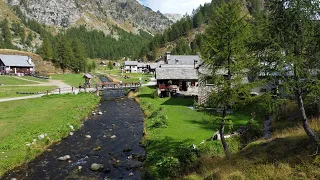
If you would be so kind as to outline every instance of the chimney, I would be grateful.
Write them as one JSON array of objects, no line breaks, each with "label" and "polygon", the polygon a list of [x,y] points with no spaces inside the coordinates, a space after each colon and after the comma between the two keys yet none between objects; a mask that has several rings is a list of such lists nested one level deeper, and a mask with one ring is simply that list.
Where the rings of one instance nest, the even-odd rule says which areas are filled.
[{"label": "chimney", "polygon": [[28,57],[28,62],[31,66],[32,63],[32,61],[31,57]]},{"label": "chimney", "polygon": [[166,63],[167,65],[170,60],[171,56],[171,52],[166,52],[165,57],[165,65]]}]

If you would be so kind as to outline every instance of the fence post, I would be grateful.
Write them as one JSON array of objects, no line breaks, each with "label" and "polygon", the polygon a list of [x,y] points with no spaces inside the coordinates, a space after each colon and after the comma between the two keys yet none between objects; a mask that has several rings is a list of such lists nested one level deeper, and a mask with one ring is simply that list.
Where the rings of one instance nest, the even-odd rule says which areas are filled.
[{"label": "fence post", "polygon": [[59,94],[61,94],[61,88],[59,88]]},{"label": "fence post", "polygon": [[72,94],[74,91],[74,87],[72,85]]},{"label": "fence post", "polygon": [[47,94],[48,96],[49,94],[49,90],[46,90]]}]

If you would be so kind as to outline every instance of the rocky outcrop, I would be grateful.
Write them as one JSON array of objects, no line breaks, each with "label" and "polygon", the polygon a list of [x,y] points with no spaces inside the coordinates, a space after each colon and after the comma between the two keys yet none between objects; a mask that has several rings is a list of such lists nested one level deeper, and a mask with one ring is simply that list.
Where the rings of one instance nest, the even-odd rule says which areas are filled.
[{"label": "rocky outcrop", "polygon": [[173,23],[169,19],[159,12],[154,12],[149,8],[141,5],[135,0],[29,0],[25,1],[17,0],[3,0],[11,6],[19,6],[21,10],[25,13],[27,18],[35,20],[43,24],[61,27],[68,27],[74,25],[86,25],[90,24],[94,28],[99,29],[106,24],[110,27],[112,25],[117,25],[128,31],[137,31],[141,29],[152,32],[161,32]]},{"label": "rocky outcrop", "polygon": [[176,22],[183,18],[183,15],[179,14],[165,13],[167,14],[164,14],[166,17],[175,23]]}]

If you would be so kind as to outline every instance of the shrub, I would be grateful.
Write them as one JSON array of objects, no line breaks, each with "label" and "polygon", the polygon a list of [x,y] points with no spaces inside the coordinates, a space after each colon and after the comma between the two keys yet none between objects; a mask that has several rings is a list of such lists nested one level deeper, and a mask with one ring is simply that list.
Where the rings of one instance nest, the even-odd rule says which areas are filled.
[{"label": "shrub", "polygon": [[151,94],[151,98],[155,99],[159,98],[157,90],[153,91]]},{"label": "shrub", "polygon": [[178,174],[180,166],[180,163],[178,159],[170,156],[168,157],[166,157],[159,161],[156,165],[158,167],[158,171],[160,176],[160,178],[164,179],[168,177],[176,177]]},{"label": "shrub", "polygon": [[153,123],[152,128],[165,128],[169,125],[168,124],[167,116],[162,114],[163,115],[158,116],[153,119],[154,125]]}]

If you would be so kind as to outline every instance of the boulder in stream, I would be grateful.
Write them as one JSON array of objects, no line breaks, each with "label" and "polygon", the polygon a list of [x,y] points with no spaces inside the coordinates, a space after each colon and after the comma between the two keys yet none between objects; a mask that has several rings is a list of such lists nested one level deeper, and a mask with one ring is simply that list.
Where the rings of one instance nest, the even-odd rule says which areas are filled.
[{"label": "boulder in stream", "polygon": [[109,138],[114,139],[117,137],[114,135]]},{"label": "boulder in stream", "polygon": [[102,171],[104,169],[104,165],[102,164],[93,163],[91,166],[91,170],[94,171]]},{"label": "boulder in stream", "polygon": [[71,159],[71,156],[69,155],[64,155],[66,156],[59,157],[58,160],[63,161],[65,161]]}]

